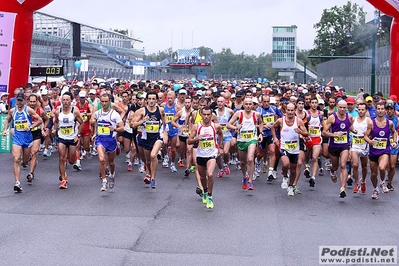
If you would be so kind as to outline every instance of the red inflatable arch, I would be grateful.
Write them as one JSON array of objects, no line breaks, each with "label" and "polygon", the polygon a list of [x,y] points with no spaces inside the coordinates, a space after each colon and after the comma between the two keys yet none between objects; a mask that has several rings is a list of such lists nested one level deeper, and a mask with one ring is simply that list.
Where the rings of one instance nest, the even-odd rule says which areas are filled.
[{"label": "red inflatable arch", "polygon": [[16,13],[16,16],[14,30],[14,35],[12,47],[9,82],[7,90],[10,94],[10,98],[13,97],[14,89],[18,87],[23,86],[27,83],[28,79],[31,50],[31,46],[33,31],[33,12],[44,7],[54,0],[0,0],[0,12]]},{"label": "red inflatable arch", "polygon": [[387,15],[393,17],[390,36],[391,47],[390,66],[390,95],[399,95],[399,21],[398,23],[399,17],[399,5],[397,1],[391,0],[367,0],[369,3],[382,12]]}]

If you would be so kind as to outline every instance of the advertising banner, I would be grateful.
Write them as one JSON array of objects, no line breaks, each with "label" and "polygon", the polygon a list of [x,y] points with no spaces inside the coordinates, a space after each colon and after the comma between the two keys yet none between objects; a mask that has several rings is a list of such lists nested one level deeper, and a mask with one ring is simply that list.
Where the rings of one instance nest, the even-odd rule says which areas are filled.
[{"label": "advertising banner", "polygon": [[6,92],[8,91],[10,72],[11,59],[14,30],[16,15],[16,13],[11,13],[0,11],[0,92]]}]

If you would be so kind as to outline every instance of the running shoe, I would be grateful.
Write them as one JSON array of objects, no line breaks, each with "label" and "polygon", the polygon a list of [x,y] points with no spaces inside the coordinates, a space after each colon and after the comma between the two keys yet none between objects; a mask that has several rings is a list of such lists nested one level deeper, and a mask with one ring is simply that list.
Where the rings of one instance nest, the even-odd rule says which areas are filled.
[{"label": "running shoe", "polygon": [[311,177],[309,180],[309,185],[310,187],[314,187],[315,185],[315,177]]},{"label": "running shoe", "polygon": [[145,169],[145,168],[144,164],[140,164],[139,168],[139,172],[142,173],[144,173]]},{"label": "running shoe", "polygon": [[132,170],[132,165],[130,162],[127,167],[127,171],[131,172]]},{"label": "running shoe", "polygon": [[340,197],[341,198],[345,198],[346,196],[346,192],[345,188],[342,187],[340,190],[339,198]]},{"label": "running shoe", "polygon": [[390,182],[389,184],[388,182],[387,187],[389,190],[390,191],[394,191],[394,188]]},{"label": "running shoe", "polygon": [[155,179],[151,179],[150,184],[151,188],[154,189],[156,188],[156,184]]},{"label": "running shoe", "polygon": [[304,171],[304,174],[306,178],[310,178],[310,167],[307,165]]},{"label": "running shoe", "polygon": [[150,184],[150,175],[146,174],[144,179],[143,180],[144,183],[146,184]]},{"label": "running shoe", "polygon": [[102,193],[103,192],[107,190],[107,185],[108,185],[106,177],[104,180],[103,178],[101,189]]},{"label": "running shoe", "polygon": [[230,174],[230,170],[227,164],[224,164],[223,169],[225,174],[228,175]]},{"label": "running shoe", "polygon": [[293,190],[295,194],[301,194],[301,192],[296,185],[295,187],[294,185]]},{"label": "running shoe", "polygon": [[62,180],[59,186],[59,189],[67,189],[68,188],[68,184],[66,180]]},{"label": "running shoe", "polygon": [[289,186],[287,189],[287,195],[290,196],[294,196],[295,192],[294,194],[294,187],[293,186]]},{"label": "running shoe", "polygon": [[73,166],[74,169],[78,171],[81,171],[82,169],[80,163],[75,163]]},{"label": "running shoe", "polygon": [[356,183],[353,190],[353,193],[359,193],[360,186],[359,185],[359,184]]},{"label": "running shoe", "polygon": [[348,175],[347,184],[348,186],[352,186],[353,182],[353,178],[352,180],[351,175]]},{"label": "running shoe", "polygon": [[336,183],[337,182],[337,178],[336,171],[331,171],[330,169],[330,177],[333,183]]},{"label": "running shoe", "polygon": [[203,195],[203,188],[198,186],[196,188],[196,194],[198,194],[201,198]]},{"label": "running shoe", "polygon": [[98,154],[98,153],[95,147],[94,146],[91,152],[91,153],[93,156],[97,156]]},{"label": "running shoe", "polygon": [[128,163],[130,162],[130,150],[129,153],[128,152],[125,156],[125,160],[127,164]]},{"label": "running shoe", "polygon": [[50,157],[51,156],[51,152],[47,149],[46,148],[43,152],[43,156],[46,157]]},{"label": "running shoe", "polygon": [[255,172],[260,173],[261,171],[261,162],[257,160],[259,159],[255,158]]},{"label": "running shoe", "polygon": [[242,189],[245,190],[248,188],[248,180],[250,180],[246,177],[245,176],[242,180]]},{"label": "running shoe", "polygon": [[110,174],[108,182],[109,184],[109,188],[112,189],[114,188],[115,180],[115,173],[111,174]]},{"label": "running shoe", "polygon": [[254,187],[252,182],[248,182],[248,186],[247,184],[248,190],[254,190]]},{"label": "running shoe", "polygon": [[287,176],[283,176],[281,185],[281,189],[287,189],[288,187],[288,178]]},{"label": "running shoe", "polygon": [[170,169],[172,173],[173,173],[177,172],[177,169],[174,163],[171,163],[170,165]]},{"label": "running shoe", "polygon": [[137,156],[135,159],[134,157],[134,161],[133,164],[135,165],[139,165],[140,162]]},{"label": "running shoe", "polygon": [[377,200],[378,198],[379,193],[378,190],[375,189],[372,194],[372,197],[370,198]]},{"label": "running shoe", "polygon": [[27,173],[29,174],[25,177],[27,178],[27,182],[31,183],[34,178],[34,174],[32,173]]},{"label": "running shoe", "polygon": [[168,168],[169,163],[169,159],[168,155],[165,155],[163,161],[162,165],[163,167],[164,168]]},{"label": "running shoe", "polygon": [[180,159],[178,161],[178,166],[180,167],[184,167],[184,161]]},{"label": "running shoe", "polygon": [[206,208],[211,209],[214,207],[213,198],[214,197],[210,196],[207,198]]},{"label": "running shoe", "polygon": [[185,177],[188,177],[190,174],[190,169],[188,168],[186,168],[184,172],[185,173]]},{"label": "running shoe", "polygon": [[16,181],[14,187],[13,188],[16,193],[18,193],[22,192],[22,188],[19,181]]},{"label": "running shoe", "polygon": [[241,166],[239,161],[236,161],[236,168],[237,170],[241,170]]},{"label": "running shoe", "polygon": [[218,173],[218,177],[221,178],[223,177],[224,173],[223,169],[220,169]]},{"label": "running shoe", "polygon": [[318,174],[319,176],[323,176],[324,174],[324,169],[323,168],[319,168]]},{"label": "running shoe", "polygon": [[361,191],[363,194],[366,193],[366,182],[362,182],[361,185]]},{"label": "running shoe", "polygon": [[203,204],[207,204],[207,200],[208,196],[206,195],[209,193],[205,192],[204,192],[202,196],[202,202]]},{"label": "running shoe", "polygon": [[267,181],[270,182],[272,182],[275,178],[276,180],[276,175],[274,171],[270,170],[269,169],[268,176],[268,177]]},{"label": "running shoe", "polygon": [[389,192],[389,188],[388,190],[386,183],[384,182],[380,184],[380,187],[383,193],[388,193]]},{"label": "running shoe", "polygon": [[193,173],[195,172],[196,168],[195,166],[191,166],[190,168],[190,172]]},{"label": "running shoe", "polygon": [[326,171],[330,171],[330,162],[328,159],[325,163],[325,167]]}]

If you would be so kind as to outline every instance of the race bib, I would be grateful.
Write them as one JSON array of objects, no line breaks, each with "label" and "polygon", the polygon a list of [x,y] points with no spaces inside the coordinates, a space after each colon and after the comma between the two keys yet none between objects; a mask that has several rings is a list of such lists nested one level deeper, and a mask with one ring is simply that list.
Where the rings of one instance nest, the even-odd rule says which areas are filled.
[{"label": "race bib", "polygon": [[357,145],[364,145],[365,143],[364,137],[359,137],[353,136],[352,140],[352,144]]},{"label": "race bib", "polygon": [[212,138],[202,138],[199,142],[199,144],[200,148],[205,149],[213,148],[215,146],[214,139]]},{"label": "race bib", "polygon": [[172,122],[174,118],[174,114],[170,113],[167,113],[165,114],[166,118],[167,123],[168,122]]},{"label": "race bib", "polygon": [[298,141],[285,141],[284,148],[284,149],[288,151],[293,150],[297,150],[298,148]]},{"label": "race bib", "polygon": [[266,123],[273,123],[275,122],[275,118],[274,115],[264,115],[263,118],[263,122]]},{"label": "race bib", "polygon": [[158,133],[159,131],[159,122],[157,121],[147,121],[145,127],[145,131],[146,129],[147,133]]},{"label": "race bib", "polygon": [[26,130],[24,129],[28,127],[28,123],[27,120],[18,120],[20,121],[15,121],[15,129],[18,131],[24,131]]},{"label": "race bib", "polygon": [[110,127],[110,125],[108,124],[98,124],[97,127],[97,134],[100,135],[109,136],[111,132]]},{"label": "race bib", "polygon": [[71,135],[73,132],[73,127],[71,126],[69,127],[60,127],[60,130],[61,134],[66,135]]},{"label": "race bib", "polygon": [[225,123],[221,124],[223,123],[220,124],[222,132],[226,132],[227,130],[227,126],[226,125],[228,124]]},{"label": "race bib", "polygon": [[391,146],[392,144],[396,142],[394,140],[391,136],[390,141]]},{"label": "race bib", "polygon": [[343,135],[338,137],[334,137],[334,143],[339,144],[347,143],[347,135],[345,134]]},{"label": "race bib", "polygon": [[254,138],[254,133],[251,129],[251,131],[242,131],[240,132],[241,136],[242,139],[245,140],[249,140]]},{"label": "race bib", "polygon": [[51,111],[50,111],[46,113],[47,117],[50,118],[51,118]]},{"label": "race bib", "polygon": [[320,134],[320,129],[318,128],[313,128],[308,130],[308,134],[311,136],[319,136]]},{"label": "race bib", "polygon": [[88,116],[85,114],[82,116],[83,122],[87,122],[88,120]]},{"label": "race bib", "polygon": [[386,149],[387,145],[387,138],[376,138],[374,139],[375,141],[376,139],[377,143],[374,147],[376,149]]}]

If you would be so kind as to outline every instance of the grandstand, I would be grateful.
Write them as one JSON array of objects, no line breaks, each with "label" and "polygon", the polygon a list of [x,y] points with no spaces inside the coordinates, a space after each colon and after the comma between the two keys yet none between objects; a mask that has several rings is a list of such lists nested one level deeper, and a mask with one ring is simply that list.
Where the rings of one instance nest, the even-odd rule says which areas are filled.
[{"label": "grandstand", "polygon": [[[31,66],[63,65],[65,74],[71,78],[75,78],[79,75],[82,75],[81,71],[77,70],[74,65],[74,61],[84,59],[88,59],[88,70],[85,76],[92,76],[95,72],[98,77],[108,78],[116,76],[120,78],[130,79],[133,74],[133,66],[139,64],[143,65],[144,50],[134,49],[134,44],[142,41],[119,33],[94,27],[47,14],[39,12],[34,12],[34,30],[31,48]],[[73,56],[73,26],[80,26],[81,54],[80,58]]]}]

